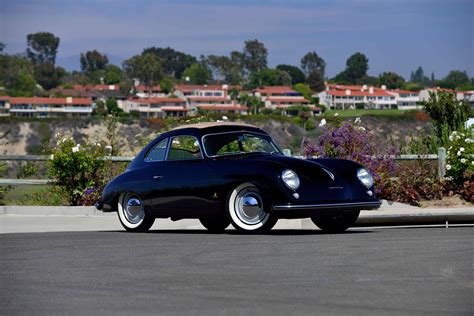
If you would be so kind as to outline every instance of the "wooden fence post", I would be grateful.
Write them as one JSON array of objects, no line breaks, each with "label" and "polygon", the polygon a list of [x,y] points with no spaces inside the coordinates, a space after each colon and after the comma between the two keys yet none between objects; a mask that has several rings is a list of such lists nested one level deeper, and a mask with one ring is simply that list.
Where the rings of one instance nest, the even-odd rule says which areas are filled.
[{"label": "wooden fence post", "polygon": [[444,177],[446,173],[446,149],[442,147],[441,147],[439,148],[438,149],[438,174],[440,178],[444,178]]}]

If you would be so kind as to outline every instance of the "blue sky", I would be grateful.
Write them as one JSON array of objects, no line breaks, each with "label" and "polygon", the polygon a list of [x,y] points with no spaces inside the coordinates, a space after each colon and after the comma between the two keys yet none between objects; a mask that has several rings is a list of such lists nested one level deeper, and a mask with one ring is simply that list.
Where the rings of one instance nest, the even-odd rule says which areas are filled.
[{"label": "blue sky", "polygon": [[412,70],[421,65],[429,76],[433,71],[438,79],[454,69],[465,70],[474,77],[474,0],[335,0],[331,1],[235,0],[224,1],[210,0],[158,0],[154,1],[96,0],[73,1],[61,0],[1,0],[0,5],[0,41],[7,43],[7,52],[13,53],[22,52],[26,49],[26,34],[48,30],[61,38],[58,56],[58,63],[70,69],[72,65],[79,66],[79,54],[88,50],[96,49],[109,55],[111,60],[116,62],[141,52],[144,48],[152,46],[164,47],[169,46],[196,56],[212,54],[228,54],[233,50],[242,50],[245,40],[258,38],[268,49],[269,65],[273,67],[281,63],[299,65],[301,57],[309,51],[314,50],[327,61],[327,75],[331,77],[344,69],[346,60],[351,54],[360,51],[369,58],[369,74],[376,75],[384,71],[394,71],[408,78]]}]

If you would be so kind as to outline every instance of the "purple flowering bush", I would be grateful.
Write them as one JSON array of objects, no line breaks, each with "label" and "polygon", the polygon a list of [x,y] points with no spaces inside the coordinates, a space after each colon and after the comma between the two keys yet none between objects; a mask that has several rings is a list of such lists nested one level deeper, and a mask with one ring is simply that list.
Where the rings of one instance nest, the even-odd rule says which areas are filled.
[{"label": "purple flowering bush", "polygon": [[[421,164],[415,168],[406,165],[402,166],[397,164],[393,157],[400,154],[398,149],[394,147],[381,147],[374,134],[368,131],[364,127],[345,121],[338,127],[327,125],[323,126],[324,132],[315,143],[306,139],[304,142],[305,156],[315,156],[323,158],[339,158],[352,160],[358,162],[370,171],[374,178],[376,193],[379,198],[418,205],[419,200],[423,198],[429,199],[440,197],[442,186],[431,166]],[[356,119],[356,123],[360,123],[360,119]]]}]

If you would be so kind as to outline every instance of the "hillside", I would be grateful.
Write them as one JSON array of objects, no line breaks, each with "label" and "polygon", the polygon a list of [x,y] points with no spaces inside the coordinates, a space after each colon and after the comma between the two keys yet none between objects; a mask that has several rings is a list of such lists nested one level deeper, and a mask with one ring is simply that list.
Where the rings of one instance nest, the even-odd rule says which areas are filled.
[{"label": "hillside", "polygon": [[[1,148],[3,153],[11,155],[40,154],[45,147],[55,145],[54,135],[60,131],[72,135],[76,141],[80,142],[87,137],[97,140],[104,139],[106,131],[105,123],[99,119],[81,120],[71,120],[64,120],[30,121],[10,120],[0,121],[0,132],[7,132],[5,140],[7,144]],[[361,126],[374,133],[381,144],[389,144],[391,138],[396,142],[409,141],[413,135],[418,135],[429,130],[431,124],[423,115],[405,115],[397,117],[371,116],[362,116]],[[272,117],[254,116],[231,119],[255,125],[261,128],[271,135],[281,148],[291,148],[293,153],[300,154],[300,144],[304,133],[302,125],[295,119]],[[122,149],[122,155],[128,156],[133,155],[142,147],[143,139],[150,139],[177,124],[183,124],[175,121],[144,121],[128,123],[118,123],[119,144]],[[316,118],[308,126],[313,125],[313,129],[306,133],[307,137],[315,140],[324,130],[318,126],[321,118]],[[354,121],[354,118],[345,118],[327,117],[328,124],[332,124],[336,121],[347,120]]]}]

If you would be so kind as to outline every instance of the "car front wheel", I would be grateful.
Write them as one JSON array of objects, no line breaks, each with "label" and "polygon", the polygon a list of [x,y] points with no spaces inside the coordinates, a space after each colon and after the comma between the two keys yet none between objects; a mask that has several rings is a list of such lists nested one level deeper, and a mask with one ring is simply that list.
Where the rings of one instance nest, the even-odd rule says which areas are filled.
[{"label": "car front wheel", "polygon": [[146,214],[142,201],[138,195],[130,192],[126,192],[121,194],[118,200],[118,208],[117,210],[119,219],[122,225],[127,231],[134,232],[146,232],[153,225],[155,218],[150,216]]},{"label": "car front wheel", "polygon": [[352,211],[348,212],[330,215],[319,216],[311,217],[311,219],[315,225],[319,227],[322,230],[329,233],[336,233],[344,231],[353,225],[356,221],[359,215],[360,211]]},{"label": "car front wheel", "polygon": [[245,183],[238,186],[230,193],[227,204],[227,210],[231,224],[238,230],[242,232],[255,233],[261,233],[269,230],[274,226],[278,219],[270,213],[266,212],[264,202],[258,189],[252,183]]}]

